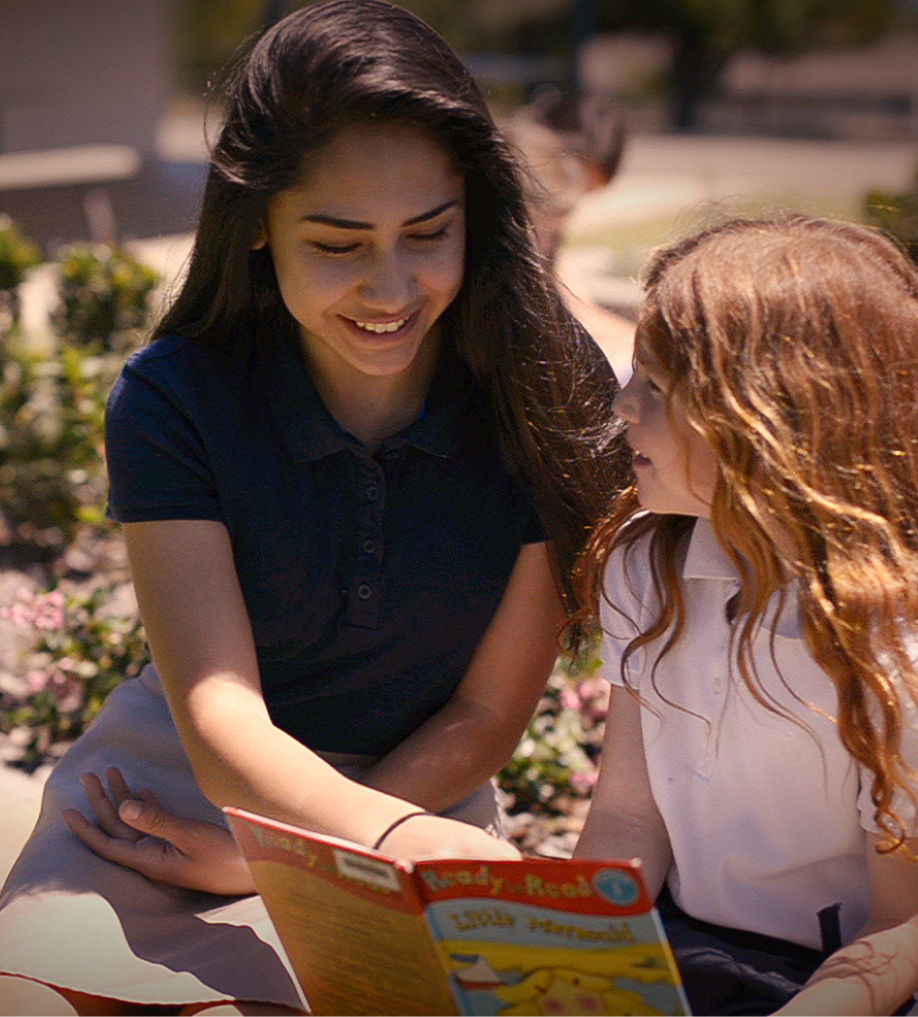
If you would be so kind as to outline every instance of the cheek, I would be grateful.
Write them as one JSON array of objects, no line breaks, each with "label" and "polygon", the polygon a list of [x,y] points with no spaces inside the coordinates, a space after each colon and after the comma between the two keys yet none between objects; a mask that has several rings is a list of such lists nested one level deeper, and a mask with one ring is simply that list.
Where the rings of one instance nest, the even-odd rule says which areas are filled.
[{"label": "cheek", "polygon": [[696,433],[692,438],[690,455],[691,467],[691,473],[693,485],[705,501],[709,503],[712,501],[718,475],[717,462],[713,452],[708,443]]},{"label": "cheek", "polygon": [[289,310],[299,316],[320,314],[348,292],[351,281],[345,266],[333,262],[317,264],[308,258],[294,257],[275,258],[275,269],[281,294]]},{"label": "cheek", "polygon": [[464,242],[460,241],[454,244],[444,248],[436,259],[429,263],[424,274],[431,289],[435,289],[451,300],[455,297],[461,287],[464,275],[465,263],[465,247]]}]

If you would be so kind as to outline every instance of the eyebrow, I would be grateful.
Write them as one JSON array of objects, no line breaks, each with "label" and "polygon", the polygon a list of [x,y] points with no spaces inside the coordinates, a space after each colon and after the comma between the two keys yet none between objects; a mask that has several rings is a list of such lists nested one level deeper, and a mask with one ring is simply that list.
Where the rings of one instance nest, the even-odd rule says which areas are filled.
[{"label": "eyebrow", "polygon": [[[306,215],[302,217],[302,221],[326,225],[341,229],[354,230],[369,230],[374,228],[372,223],[346,219],[320,213],[313,215]],[[404,227],[417,225],[434,219],[453,207],[458,207],[459,203],[457,200],[450,200],[428,211],[406,220],[402,225]]]}]

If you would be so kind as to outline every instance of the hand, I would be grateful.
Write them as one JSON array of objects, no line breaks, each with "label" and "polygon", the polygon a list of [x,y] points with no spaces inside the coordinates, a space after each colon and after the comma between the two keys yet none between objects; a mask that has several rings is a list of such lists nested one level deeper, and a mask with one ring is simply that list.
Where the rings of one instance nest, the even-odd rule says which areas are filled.
[{"label": "hand", "polygon": [[131,868],[155,882],[224,895],[253,894],[254,887],[248,866],[229,831],[213,823],[180,817],[166,811],[151,791],[131,792],[118,768],[110,767],[105,772],[108,794],[97,774],[84,774],[82,781],[96,820],[95,825],[74,809],[64,809],[62,816],[75,835],[89,848],[106,860]]},{"label": "hand", "polygon": [[495,837],[478,827],[464,822],[431,814],[417,814],[398,826],[385,838],[380,850],[391,857],[405,859],[457,858],[491,860],[517,860],[522,857],[518,849],[507,841]]}]

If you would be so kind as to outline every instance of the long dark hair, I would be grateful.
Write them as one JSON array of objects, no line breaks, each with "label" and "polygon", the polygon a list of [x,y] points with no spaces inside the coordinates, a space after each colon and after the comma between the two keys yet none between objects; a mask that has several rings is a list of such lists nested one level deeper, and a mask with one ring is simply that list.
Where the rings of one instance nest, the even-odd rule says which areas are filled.
[{"label": "long dark hair", "polygon": [[267,327],[292,330],[295,324],[281,301],[268,248],[252,249],[268,198],[308,171],[309,160],[343,128],[353,124],[392,123],[419,129],[449,153],[466,180],[466,273],[459,295],[443,317],[444,329],[490,399],[507,460],[530,485],[555,552],[561,589],[571,598],[568,579],[575,556],[626,474],[610,404],[617,386],[607,361],[560,302],[549,273],[533,250],[524,197],[516,163],[467,67],[431,28],[408,12],[381,0],[333,0],[299,9],[266,31],[231,69],[222,86],[225,122],[215,144],[187,280],[154,334],[179,333],[224,343]]}]

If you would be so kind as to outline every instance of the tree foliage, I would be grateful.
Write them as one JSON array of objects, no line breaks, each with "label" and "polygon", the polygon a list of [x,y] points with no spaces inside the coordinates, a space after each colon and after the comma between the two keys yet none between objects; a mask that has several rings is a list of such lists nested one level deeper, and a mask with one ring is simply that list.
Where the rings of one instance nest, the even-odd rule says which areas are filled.
[{"label": "tree foliage", "polygon": [[847,46],[874,40],[889,28],[895,15],[895,0],[654,0],[653,4],[638,0],[595,0],[598,27],[605,31],[635,30],[667,36],[671,42],[670,86],[676,126],[685,129],[693,127],[699,102],[713,91],[720,76],[734,55],[745,50],[776,56],[794,56],[816,47]]},{"label": "tree foliage", "polygon": [[[790,57],[816,47],[845,46],[868,42],[880,36],[892,24],[899,6],[896,0],[460,0],[399,0],[401,4],[428,22],[460,52],[538,53],[569,56],[577,41],[590,31],[611,32],[634,31],[664,36],[672,43],[669,82],[676,126],[692,127],[700,101],[712,92],[732,57],[743,50]],[[180,64],[186,81],[198,88],[235,53],[240,44],[259,27],[302,5],[302,0],[181,0],[178,39]]]},{"label": "tree foliage", "polygon": [[[265,0],[181,0],[176,6],[174,45],[179,81],[193,93],[199,94],[212,78],[233,56],[248,37],[264,23],[269,4]],[[290,4],[291,9],[301,4]]]},{"label": "tree foliage", "polygon": [[532,39],[558,40],[578,20],[589,23],[592,30],[605,33],[639,32],[668,38],[671,46],[671,61],[668,76],[676,126],[691,128],[700,101],[715,90],[718,80],[733,56],[742,51],[790,57],[817,47],[839,47],[869,42],[881,36],[894,21],[898,8],[896,0],[568,0],[538,17],[520,10],[514,29],[504,40],[511,48]]}]

